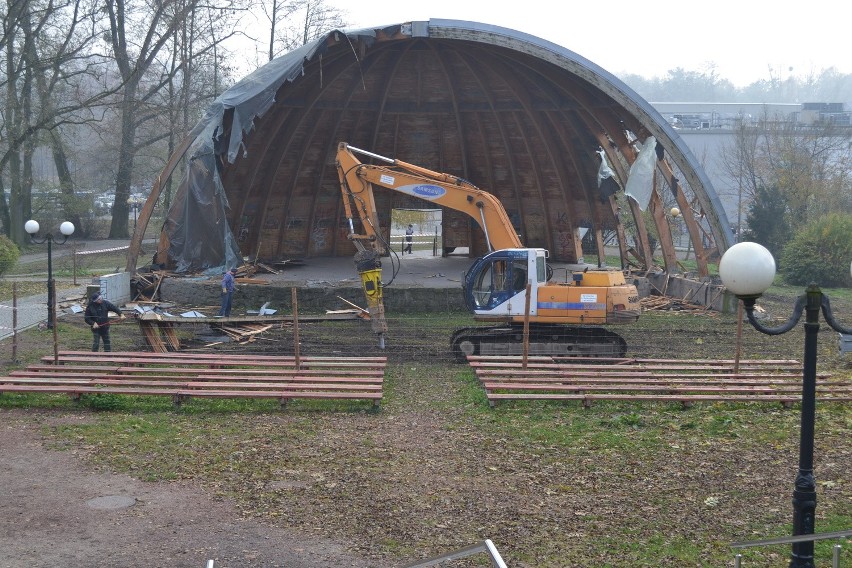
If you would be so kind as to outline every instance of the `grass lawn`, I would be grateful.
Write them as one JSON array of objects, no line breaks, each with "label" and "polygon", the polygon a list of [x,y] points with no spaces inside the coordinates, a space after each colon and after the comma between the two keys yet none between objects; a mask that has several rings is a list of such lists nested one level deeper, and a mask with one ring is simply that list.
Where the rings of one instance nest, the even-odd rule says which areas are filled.
[{"label": "grass lawn", "polygon": [[[798,458],[799,411],[771,404],[700,403],[688,409],[664,403],[599,403],[587,409],[577,403],[509,402],[490,409],[471,369],[439,356],[452,328],[465,322],[459,314],[407,314],[390,320],[393,331],[383,406],[377,412],[364,402],[291,402],[284,411],[270,401],[191,401],[175,409],[168,398],[87,397],[77,404],[62,396],[0,395],[0,414],[26,409],[42,426],[52,447],[77,451],[92,466],[155,482],[190,480],[237,503],[244,516],[307,533],[327,535],[382,560],[378,565],[394,566],[418,556],[437,555],[491,538],[510,567],[731,566],[736,552],[730,543],[791,535],[791,498]],[[816,532],[852,529],[852,407],[835,402],[817,407],[815,472],[818,485]],[[620,328],[634,352],[645,356],[731,358],[736,333],[733,316],[696,316],[665,312],[645,314],[636,327]],[[306,353],[327,354],[343,345],[372,343],[366,322],[306,325],[300,333]],[[801,358],[802,330],[775,338],[744,330],[744,356]],[[849,377],[850,363],[837,353],[836,334],[825,327],[820,335],[820,369]],[[743,549],[744,568],[786,566],[789,545]],[[49,332],[33,330],[22,335],[22,364],[50,352]],[[254,350],[286,352],[292,338],[289,331],[269,332],[258,345],[219,347],[244,353]],[[799,289],[774,286],[765,300],[773,317],[784,320]],[[91,338],[86,328],[65,321],[60,328],[63,348],[84,349]],[[832,304],[841,323],[852,320],[852,297],[847,291],[831,291]],[[134,326],[119,326],[112,341],[123,348],[142,348]],[[833,541],[817,543],[816,565],[830,566]],[[484,555],[452,566],[487,566]],[[843,566],[852,558],[846,541]]]}]

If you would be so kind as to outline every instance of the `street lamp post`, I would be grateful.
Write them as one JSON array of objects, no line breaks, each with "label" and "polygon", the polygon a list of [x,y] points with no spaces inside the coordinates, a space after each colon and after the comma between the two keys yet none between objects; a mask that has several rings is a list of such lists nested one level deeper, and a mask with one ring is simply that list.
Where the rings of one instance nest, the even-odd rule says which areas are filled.
[{"label": "street lamp post", "polygon": [[30,236],[32,242],[38,244],[47,243],[48,247],[48,280],[47,284],[48,296],[47,302],[48,316],[48,321],[47,325],[48,329],[53,329],[55,322],[55,291],[52,270],[52,243],[64,244],[75,229],[73,223],[66,221],[60,224],[60,231],[63,236],[62,240],[56,240],[53,234],[49,233],[45,234],[41,239],[36,239],[35,235],[39,232],[40,226],[38,222],[34,220],[28,220],[25,224],[25,230]]},{"label": "street lamp post", "polygon": [[[817,343],[820,309],[828,325],[840,333],[851,334],[852,330],[843,327],[834,319],[828,298],[816,284],[811,284],[797,300],[792,314],[786,323],[776,327],[767,327],[760,323],[753,314],[756,301],[773,282],[776,270],[774,259],[767,249],[757,243],[741,242],[727,249],[719,264],[719,274],[724,285],[742,301],[749,322],[759,332],[769,335],[780,335],[793,329],[804,311],[806,315],[800,430],[799,464],[793,492],[793,536],[813,535],[816,503],[816,488],[813,466],[816,384]],[[814,568],[814,541],[792,543],[790,568]]]},{"label": "street lamp post", "polygon": [[142,200],[136,196],[132,196],[128,199],[128,203],[131,207],[133,211],[134,217],[134,232],[137,224],[137,213],[140,203],[141,205]]}]

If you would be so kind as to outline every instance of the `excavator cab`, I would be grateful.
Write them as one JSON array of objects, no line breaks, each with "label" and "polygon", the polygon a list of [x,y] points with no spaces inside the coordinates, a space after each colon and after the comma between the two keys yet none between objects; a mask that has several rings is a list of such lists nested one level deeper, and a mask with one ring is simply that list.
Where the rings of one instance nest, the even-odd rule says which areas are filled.
[{"label": "excavator cab", "polygon": [[546,251],[542,249],[506,249],[493,252],[476,260],[465,274],[463,286],[466,305],[473,314],[480,316],[499,316],[524,315],[526,307],[526,284],[531,283],[530,314],[534,316],[536,309],[536,294],[539,284],[546,282]]}]

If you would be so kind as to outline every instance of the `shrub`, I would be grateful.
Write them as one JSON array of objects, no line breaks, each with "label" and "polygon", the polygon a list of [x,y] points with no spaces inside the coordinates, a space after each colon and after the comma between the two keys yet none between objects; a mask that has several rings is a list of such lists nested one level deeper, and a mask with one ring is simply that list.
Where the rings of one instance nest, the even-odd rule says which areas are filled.
[{"label": "shrub", "polygon": [[16,245],[9,238],[4,235],[0,235],[0,275],[4,274],[13,267],[18,262],[20,255],[20,251]]},{"label": "shrub", "polygon": [[819,219],[814,223],[800,230],[786,246],[782,255],[781,263],[784,280],[790,284],[805,285],[812,283],[829,287],[852,287],[852,276],[850,276],[850,261],[852,261],[852,215],[843,213],[832,213]]},{"label": "shrub", "polygon": [[788,210],[787,201],[781,191],[776,187],[766,187],[762,186],[757,188],[755,198],[748,211],[746,222],[747,227],[743,233],[743,240],[756,242],[761,244],[769,250],[780,266],[784,265],[781,254],[790,237],[791,228],[788,222]]}]

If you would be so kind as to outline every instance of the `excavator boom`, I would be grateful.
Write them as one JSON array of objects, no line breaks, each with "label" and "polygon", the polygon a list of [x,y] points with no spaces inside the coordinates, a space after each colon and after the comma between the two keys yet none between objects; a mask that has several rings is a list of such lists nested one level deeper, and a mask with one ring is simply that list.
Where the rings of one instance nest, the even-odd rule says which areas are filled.
[{"label": "excavator boom", "polygon": [[[350,240],[380,241],[373,189],[374,184],[462,212],[468,215],[483,228],[490,251],[523,246],[501,202],[494,196],[461,177],[437,172],[395,159],[389,158],[350,146],[342,141],[338,146],[337,163],[346,214],[350,224]],[[357,153],[386,162],[391,166],[381,166],[361,163],[354,154]],[[353,204],[366,234],[356,236],[353,225]]]}]

